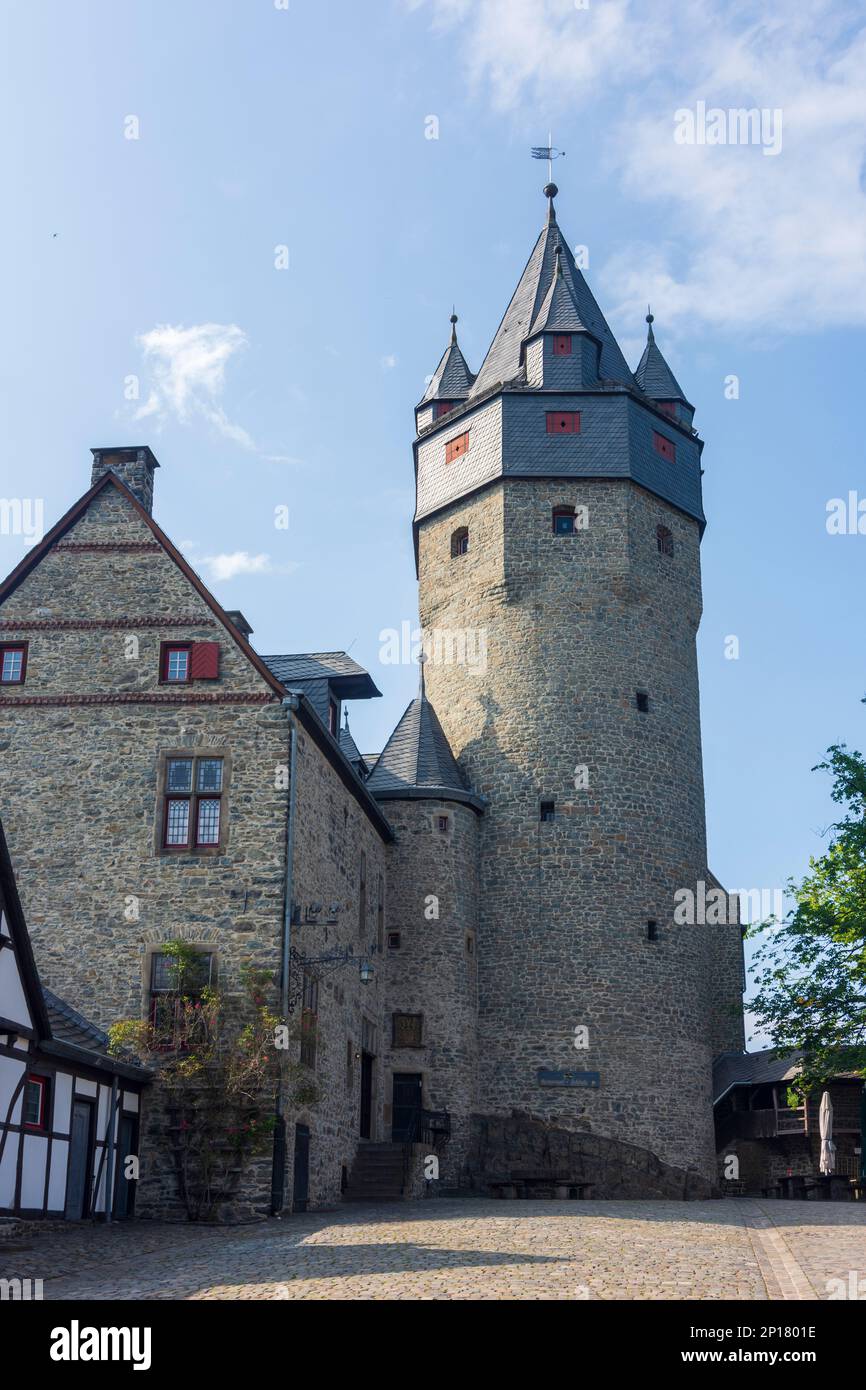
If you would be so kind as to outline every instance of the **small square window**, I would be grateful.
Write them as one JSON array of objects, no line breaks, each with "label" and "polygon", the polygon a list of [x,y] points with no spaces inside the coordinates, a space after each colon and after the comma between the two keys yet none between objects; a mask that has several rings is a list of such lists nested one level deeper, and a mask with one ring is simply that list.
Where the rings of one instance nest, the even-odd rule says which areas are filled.
[{"label": "small square window", "polygon": [[572,338],[570,334],[557,334],[553,336],[553,355],[571,355],[572,351]]},{"label": "small square window", "polygon": [[576,522],[574,510],[562,508],[553,512],[553,533],[556,535],[574,535],[576,528]]},{"label": "small square window", "polygon": [[198,764],[197,791],[202,792],[210,792],[214,793],[222,791],[222,781],[223,761],[220,757],[215,759],[201,759]]},{"label": "small square window", "polygon": [[649,712],[649,697],[647,692],[643,691],[636,691],[636,708],[643,713]]},{"label": "small square window", "polygon": [[447,832],[449,827],[449,817],[446,815],[441,815],[437,817],[437,829],[441,832]]},{"label": "small square window", "polygon": [[398,950],[401,946],[401,933],[397,931],[388,933],[388,950]]},{"label": "small square window", "polygon": [[555,802],[551,800],[549,801],[542,801],[540,804],[540,820],[543,822],[550,822],[555,820]]},{"label": "small square window", "polygon": [[27,644],[7,644],[0,647],[0,684],[23,684],[25,679],[27,654]]},{"label": "small square window", "polygon": [[422,1047],[423,1027],[423,1016],[419,1014],[413,1014],[393,1013],[392,1018],[392,1045],[396,1047]]},{"label": "small square window", "polygon": [[190,792],[192,787],[192,759],[169,759],[167,765],[167,790],[171,792]]},{"label": "small square window", "polygon": [[162,679],[166,682],[176,683],[188,681],[190,676],[190,661],[191,651],[189,645],[181,646],[174,646],[168,645],[163,648],[163,660]]}]

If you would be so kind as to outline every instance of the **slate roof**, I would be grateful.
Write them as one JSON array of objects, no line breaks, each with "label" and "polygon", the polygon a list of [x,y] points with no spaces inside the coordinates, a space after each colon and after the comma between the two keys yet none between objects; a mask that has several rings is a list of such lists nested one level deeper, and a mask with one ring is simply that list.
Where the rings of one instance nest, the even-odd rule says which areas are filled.
[{"label": "slate roof", "polygon": [[88,1050],[108,1051],[109,1038],[104,1032],[43,985],[42,990],[51,1027],[51,1033],[54,1039]]},{"label": "slate roof", "polygon": [[450,342],[438,365],[424,394],[421,404],[436,400],[454,400],[465,399],[471,389],[474,378],[457,343],[456,330],[456,316],[452,316],[452,330]]},{"label": "slate roof", "polygon": [[[725,1052],[713,1062],[713,1094],[715,1103],[734,1086],[741,1085],[755,1086],[793,1080],[800,1072],[803,1053],[798,1051],[777,1054],[773,1048],[752,1053]],[[862,1080],[860,1072],[840,1070],[833,1075],[842,1080]]]},{"label": "slate roof", "polygon": [[521,345],[531,333],[554,278],[557,245],[561,246],[562,277],[571,295],[582,327],[601,342],[600,369],[601,377],[633,388],[634,379],[610,328],[575,262],[566,240],[560,233],[551,199],[548,219],[538,238],[509,305],[472,387],[470,398],[477,396],[500,382],[505,383],[513,380],[522,372]]},{"label": "slate roof", "polygon": [[366,775],[369,765],[359,750],[350,731],[348,723],[348,714],[343,727],[340,731],[339,740],[340,747],[345,756],[362,775]]},{"label": "slate roof", "polygon": [[276,678],[288,686],[308,681],[325,679],[329,681],[338,695],[347,698],[367,698],[381,695],[367,671],[342,651],[305,653],[264,656],[260,658]]},{"label": "slate roof", "polygon": [[586,328],[581,319],[574,297],[567,281],[560,269],[552,278],[547,292],[531,328],[531,335],[544,331],[571,332],[585,332]]},{"label": "slate roof", "polygon": [[647,396],[654,400],[679,400],[688,405],[688,401],[655,341],[652,326],[652,315],[648,319],[648,334],[647,343],[634,375],[638,384]]},{"label": "slate roof", "polygon": [[366,784],[371,793],[378,799],[430,798],[465,802],[480,811],[484,804],[481,798],[474,795],[467,786],[434,709],[423,693],[410,703],[382,751]]}]

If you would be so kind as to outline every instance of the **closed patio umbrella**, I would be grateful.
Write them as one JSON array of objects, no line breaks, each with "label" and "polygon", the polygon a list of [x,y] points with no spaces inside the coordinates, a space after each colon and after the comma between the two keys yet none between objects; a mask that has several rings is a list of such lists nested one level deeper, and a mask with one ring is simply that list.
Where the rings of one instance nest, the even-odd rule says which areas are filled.
[{"label": "closed patio umbrella", "polygon": [[860,1121],[861,1132],[860,1139],[860,1149],[859,1176],[862,1183],[866,1182],[866,1082],[864,1082],[861,1094]]},{"label": "closed patio umbrella", "polygon": [[821,1142],[820,1161],[819,1167],[822,1174],[829,1175],[835,1171],[835,1155],[836,1147],[832,1140],[833,1120],[833,1106],[828,1091],[824,1091],[822,1097],[819,1114],[819,1130]]}]

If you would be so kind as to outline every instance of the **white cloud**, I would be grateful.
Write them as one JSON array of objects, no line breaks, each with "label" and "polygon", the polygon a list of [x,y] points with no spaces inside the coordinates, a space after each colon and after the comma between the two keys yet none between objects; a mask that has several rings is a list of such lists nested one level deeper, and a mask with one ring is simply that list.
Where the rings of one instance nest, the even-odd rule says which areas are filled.
[{"label": "white cloud", "polygon": [[205,324],[189,326],[159,325],[137,338],[151,371],[153,382],[146,401],[136,412],[135,419],[173,417],[181,423],[187,423],[196,416],[202,417],[222,435],[248,450],[255,450],[255,444],[247,431],[229,419],[220,403],[225,387],[226,367],[231,360],[248,345],[246,335],[237,325]]},{"label": "white cloud", "polygon": [[[648,295],[666,330],[701,326],[775,333],[866,323],[866,80],[866,28],[862,8],[843,0],[767,0],[759,7],[736,0],[686,7],[674,0],[606,0],[581,11],[569,0],[415,0],[433,13],[436,28],[456,31],[471,82],[482,97],[489,93],[495,106],[521,120],[528,144],[542,142],[549,119],[557,142],[569,152],[557,171],[565,195],[579,206],[584,162],[604,160],[635,204],[654,204],[665,220],[669,238],[651,252],[635,240],[606,264],[600,277],[615,318],[628,323],[644,313]],[[709,107],[782,109],[783,137],[781,152],[770,158],[756,145],[678,145],[674,141],[674,112],[694,108],[699,100]]]},{"label": "white cloud", "polygon": [[381,357],[381,365],[383,369],[388,370],[395,368],[398,360],[396,356],[397,355],[389,354]]},{"label": "white cloud", "polygon": [[297,562],[279,565],[275,564],[267,553],[251,554],[243,550],[204,557],[202,562],[208,569],[212,582],[229,581],[240,575],[261,574],[277,574],[286,575],[292,573],[299,567]]}]

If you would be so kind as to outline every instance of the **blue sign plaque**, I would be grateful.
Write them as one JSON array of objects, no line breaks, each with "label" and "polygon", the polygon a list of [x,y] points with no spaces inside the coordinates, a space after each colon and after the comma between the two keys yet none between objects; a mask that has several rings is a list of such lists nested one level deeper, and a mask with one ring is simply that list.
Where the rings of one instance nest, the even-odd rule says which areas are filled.
[{"label": "blue sign plaque", "polygon": [[586,1087],[594,1089],[598,1089],[600,1085],[600,1072],[591,1071],[561,1070],[540,1068],[537,1072],[537,1083],[542,1086],[555,1087]]}]

